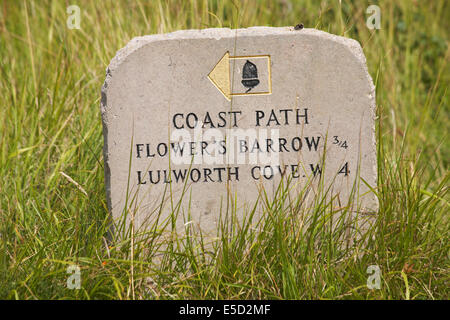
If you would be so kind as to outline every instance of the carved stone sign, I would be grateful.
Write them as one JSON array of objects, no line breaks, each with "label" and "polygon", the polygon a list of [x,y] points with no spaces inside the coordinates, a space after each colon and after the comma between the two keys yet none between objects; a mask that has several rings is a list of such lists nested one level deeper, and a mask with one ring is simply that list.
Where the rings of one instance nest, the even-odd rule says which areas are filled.
[{"label": "carved stone sign", "polygon": [[[102,92],[101,107],[105,142],[104,146],[105,174],[108,204],[114,218],[118,219],[126,212],[137,228],[155,221],[169,219],[177,212],[178,227],[191,222],[206,232],[215,233],[220,217],[233,210],[240,217],[251,211],[263,191],[271,198],[282,179],[290,185],[289,190],[292,196],[302,194],[304,206],[325,192],[336,209],[350,204],[353,212],[372,213],[377,211],[378,203],[370,189],[376,187],[375,93],[371,77],[368,73],[363,52],[358,42],[312,29],[257,27],[237,30],[223,29],[190,30],[135,38],[113,58],[108,68]],[[257,204],[257,212],[263,209]]]}]

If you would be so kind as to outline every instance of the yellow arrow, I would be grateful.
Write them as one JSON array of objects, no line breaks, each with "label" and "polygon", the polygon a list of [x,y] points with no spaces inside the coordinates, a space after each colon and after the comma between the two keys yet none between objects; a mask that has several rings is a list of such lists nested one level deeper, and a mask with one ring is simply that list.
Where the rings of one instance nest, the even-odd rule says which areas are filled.
[{"label": "yellow arrow", "polygon": [[[240,56],[230,56],[228,50],[214,67],[208,75],[209,79],[224,96],[227,100],[231,100],[231,96],[236,96],[260,94],[271,94],[271,83],[270,56],[266,55]],[[250,93],[245,92],[235,93],[232,92],[230,77],[230,60],[239,59],[250,59],[253,58],[267,58],[268,86],[268,92],[256,92],[254,91]]]},{"label": "yellow arrow", "polygon": [[230,73],[229,52],[226,52],[224,55],[215,66],[211,72],[209,73],[208,77],[223,95],[229,100],[231,99],[231,92]]}]

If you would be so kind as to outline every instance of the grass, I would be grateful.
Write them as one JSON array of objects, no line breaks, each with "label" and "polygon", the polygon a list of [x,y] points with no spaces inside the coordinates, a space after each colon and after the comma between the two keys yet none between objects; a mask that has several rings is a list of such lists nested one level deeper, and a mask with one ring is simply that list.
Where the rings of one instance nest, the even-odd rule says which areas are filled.
[{"label": "grass", "polygon": [[[449,299],[449,198],[448,194],[450,149],[448,141],[449,109],[448,99],[449,69],[448,37],[450,10],[449,1],[374,1],[381,9],[381,30],[371,30],[366,27],[368,1],[259,0],[255,1],[200,0],[104,1],[2,1],[0,7],[0,299],[244,299]],[[199,233],[188,227],[185,238],[162,239],[158,230],[139,239],[126,238],[118,245],[107,244],[108,228],[102,155],[103,141],[99,106],[100,90],[110,58],[134,36],[193,28],[297,25],[301,21],[304,25],[358,40],[363,47],[377,92],[378,187],[376,191],[380,202],[380,211],[373,227],[351,247],[341,246],[343,228],[330,229],[329,207],[319,199],[309,208],[303,208],[310,223],[301,224],[298,211],[288,210],[299,200],[286,198],[285,186],[280,186],[279,195],[273,202],[268,201],[258,232],[232,220],[222,228],[230,231],[208,249]],[[81,267],[81,290],[67,289],[67,267],[73,263]],[[66,7],[75,3],[81,8],[81,30],[68,29]],[[367,267],[377,264],[382,272],[380,290],[367,289]],[[157,240],[166,241],[166,247],[158,249]],[[161,262],[158,266],[151,261],[156,255]]]}]

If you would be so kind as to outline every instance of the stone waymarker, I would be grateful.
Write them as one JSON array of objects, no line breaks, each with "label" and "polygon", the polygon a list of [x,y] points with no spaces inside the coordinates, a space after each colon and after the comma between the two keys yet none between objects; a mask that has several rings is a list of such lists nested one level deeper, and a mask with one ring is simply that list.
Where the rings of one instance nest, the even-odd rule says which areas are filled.
[{"label": "stone waymarker", "polygon": [[[173,211],[180,212],[176,227],[181,228],[189,221],[206,232],[215,233],[220,216],[235,210],[239,218],[252,209],[263,188],[269,197],[273,195],[281,179],[290,180],[290,193],[294,195],[303,192],[305,208],[319,192],[320,185],[334,197],[333,205],[337,208],[344,206],[353,198],[353,212],[372,213],[377,211],[378,203],[368,186],[376,187],[375,93],[371,77],[368,73],[363,52],[358,42],[312,29],[256,27],[236,30],[224,29],[191,30],[135,38],[113,58],[108,68],[102,92],[101,107],[105,139],[104,152],[108,205],[116,220],[128,209],[128,223],[133,215],[135,228],[151,223],[160,212],[160,222],[168,218]],[[260,212],[262,204],[255,211]]]}]

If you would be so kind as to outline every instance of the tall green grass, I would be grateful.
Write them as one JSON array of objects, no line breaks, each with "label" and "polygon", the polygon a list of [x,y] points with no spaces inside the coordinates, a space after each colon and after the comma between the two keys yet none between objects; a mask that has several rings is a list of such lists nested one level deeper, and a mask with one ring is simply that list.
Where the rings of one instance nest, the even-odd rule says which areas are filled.
[{"label": "tall green grass", "polygon": [[[259,0],[123,1],[3,1],[0,9],[0,299],[127,299],[156,298],[242,299],[255,298],[284,299],[407,299],[447,299],[449,283],[449,198],[448,194],[450,149],[448,141],[449,109],[448,99],[449,69],[448,37],[450,10],[448,1],[380,1],[382,30],[369,30],[365,24],[368,1]],[[296,25],[301,22],[305,25],[358,40],[363,47],[377,92],[378,187],[376,192],[380,202],[380,210],[373,227],[350,247],[343,246],[340,240],[346,228],[329,228],[329,208],[318,199],[309,209],[291,210],[299,200],[286,197],[288,185],[281,185],[275,201],[260,199],[265,205],[264,217],[256,230],[233,219],[222,226],[223,235],[211,244],[195,229],[188,226],[184,237],[166,237],[161,229],[155,228],[142,237],[126,237],[119,242],[108,242],[108,218],[105,198],[102,153],[103,142],[99,107],[100,91],[106,68],[115,52],[135,36],[192,28]],[[67,267],[73,263],[81,267],[81,290],[71,290],[66,287]],[[66,7],[75,3],[81,8],[81,30],[68,29]],[[367,289],[367,270],[371,264],[381,268],[382,283],[379,290]]]}]

